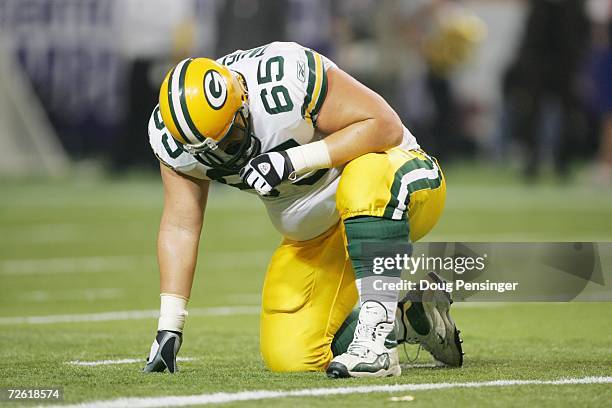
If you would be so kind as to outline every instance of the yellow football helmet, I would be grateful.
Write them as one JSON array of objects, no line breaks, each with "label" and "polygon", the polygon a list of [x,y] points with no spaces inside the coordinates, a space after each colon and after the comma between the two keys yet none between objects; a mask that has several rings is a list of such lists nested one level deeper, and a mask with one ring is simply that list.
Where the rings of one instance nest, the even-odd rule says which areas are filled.
[{"label": "yellow football helmet", "polygon": [[252,135],[248,104],[248,94],[244,80],[239,73],[231,71],[226,67],[213,60],[205,58],[188,58],[178,63],[166,76],[160,88],[159,103],[162,120],[172,136],[186,151],[211,168],[219,168],[233,172],[238,170],[259,153],[261,143]]},{"label": "yellow football helmet", "polygon": [[435,72],[444,76],[466,62],[476,50],[486,37],[487,33],[487,25],[481,18],[466,10],[459,9],[455,9],[446,13],[441,16],[432,32],[426,39],[424,45],[425,56],[431,67]]}]

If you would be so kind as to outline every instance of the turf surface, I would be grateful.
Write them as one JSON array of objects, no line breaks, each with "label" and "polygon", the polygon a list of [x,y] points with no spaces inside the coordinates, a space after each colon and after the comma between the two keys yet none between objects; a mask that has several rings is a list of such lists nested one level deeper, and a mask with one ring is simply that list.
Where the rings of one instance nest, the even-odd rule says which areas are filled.
[{"label": "turf surface", "polygon": [[[76,367],[66,362],[145,358],[157,323],[154,318],[92,322],[33,324],[11,322],[6,318],[154,309],[158,307],[158,285],[155,261],[155,238],[161,207],[161,186],[157,177],[137,177],[120,180],[97,178],[28,182],[12,180],[0,181],[0,333],[0,387],[64,386],[66,403],[126,397],[179,395],[256,390],[280,390],[396,383],[474,382],[494,380],[550,380],[612,375],[612,303],[463,304],[453,311],[465,338],[466,366],[458,370],[406,367],[400,379],[330,381],[321,373],[277,374],[265,370],[258,353],[258,317],[246,307],[241,314],[214,316],[194,313],[189,317],[181,356],[196,358],[180,364],[180,375],[141,375],[141,363]],[[612,241],[612,192],[575,185],[558,186],[553,183],[525,186],[490,169],[450,169],[446,170],[449,186],[447,209],[439,225],[426,239],[438,241]],[[266,261],[279,240],[257,199],[219,188],[212,191],[205,222],[199,265],[190,308],[258,306]],[[540,406],[604,406],[612,401],[612,384],[584,385],[538,385],[437,390],[320,397],[293,397],[258,401],[262,406],[397,406],[404,403],[419,406],[452,406],[536,404]],[[388,397],[413,395],[413,402],[391,402]],[[427,353],[421,353],[417,363],[430,363]],[[223,406],[248,406],[257,402],[236,402]],[[407,354],[414,356],[417,348],[410,347]]]}]

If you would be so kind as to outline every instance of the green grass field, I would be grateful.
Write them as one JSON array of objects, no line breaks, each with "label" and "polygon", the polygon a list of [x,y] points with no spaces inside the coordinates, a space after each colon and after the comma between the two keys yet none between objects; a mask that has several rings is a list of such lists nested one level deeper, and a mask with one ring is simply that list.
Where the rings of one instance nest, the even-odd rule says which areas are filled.
[{"label": "green grass field", "polygon": [[[156,327],[154,312],[158,307],[158,279],[155,258],[155,242],[161,207],[161,186],[159,178],[138,176],[119,180],[80,178],[58,181],[1,181],[0,188],[0,387],[64,387],[64,404],[108,400],[124,397],[160,397],[228,393],[230,401],[222,406],[444,406],[607,406],[612,406],[612,384],[509,384],[484,387],[482,382],[500,380],[554,381],[564,378],[612,377],[612,303],[572,303],[458,304],[453,313],[465,340],[466,361],[462,369],[437,369],[426,366],[431,360],[423,351],[415,365],[406,359],[402,378],[392,379],[330,381],[321,373],[275,374],[266,370],[258,354],[258,308],[266,261],[280,239],[268,222],[262,205],[255,198],[218,187],[210,194],[198,267],[181,356],[192,359],[181,363],[179,375],[144,375],[140,372]],[[434,241],[612,241],[612,193],[573,184],[561,186],[550,182],[525,187],[504,172],[489,168],[473,170],[460,167],[446,170],[449,186],[447,208],[439,225],[426,239]],[[281,393],[274,398],[238,401],[235,393],[263,390],[280,391],[352,386],[346,395],[311,396]],[[376,392],[364,387],[393,384],[435,384],[477,383],[473,386]],[[137,358],[138,362],[121,364],[75,365],[70,361],[95,362]],[[393,402],[390,397],[414,396],[412,402]],[[114,406],[133,406],[135,402],[122,401]],[[417,351],[413,345],[406,350],[413,357]]]}]

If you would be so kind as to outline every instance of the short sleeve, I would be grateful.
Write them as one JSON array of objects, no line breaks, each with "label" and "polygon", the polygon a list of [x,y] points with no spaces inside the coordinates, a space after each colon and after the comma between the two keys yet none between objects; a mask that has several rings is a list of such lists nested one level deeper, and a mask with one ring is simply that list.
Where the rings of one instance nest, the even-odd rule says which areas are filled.
[{"label": "short sleeve", "polygon": [[159,109],[159,106],[156,106],[149,121],[148,127],[149,141],[154,153],[160,162],[180,173],[200,179],[206,180],[210,179],[206,175],[206,167],[201,164],[193,157],[183,150],[181,146],[171,137],[169,132],[163,123]]},{"label": "short sleeve", "polygon": [[306,92],[302,108],[302,115],[304,119],[316,125],[316,120],[327,94],[327,71],[336,66],[331,60],[312,50],[308,49],[304,49],[307,65],[307,70]]}]

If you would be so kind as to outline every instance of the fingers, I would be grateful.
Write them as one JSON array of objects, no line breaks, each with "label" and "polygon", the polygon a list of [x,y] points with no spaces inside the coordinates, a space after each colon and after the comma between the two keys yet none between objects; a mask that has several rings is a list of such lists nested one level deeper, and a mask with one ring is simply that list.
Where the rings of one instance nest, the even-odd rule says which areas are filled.
[{"label": "fingers", "polygon": [[246,184],[247,184],[251,187],[255,188],[255,184],[261,177],[258,173],[252,170],[245,172],[245,177],[242,177]]},{"label": "fingers", "polygon": [[244,180],[253,170],[252,166],[249,164],[246,165],[246,166],[239,170],[239,176]]},{"label": "fingers", "polygon": [[254,189],[261,195],[266,195],[271,192],[272,188],[261,174],[248,163],[245,167],[240,170],[239,175],[243,180],[245,184]]},{"label": "fingers", "polygon": [[271,192],[272,188],[266,181],[262,179],[260,182],[255,185],[255,188],[257,192],[261,195],[267,195]]}]

